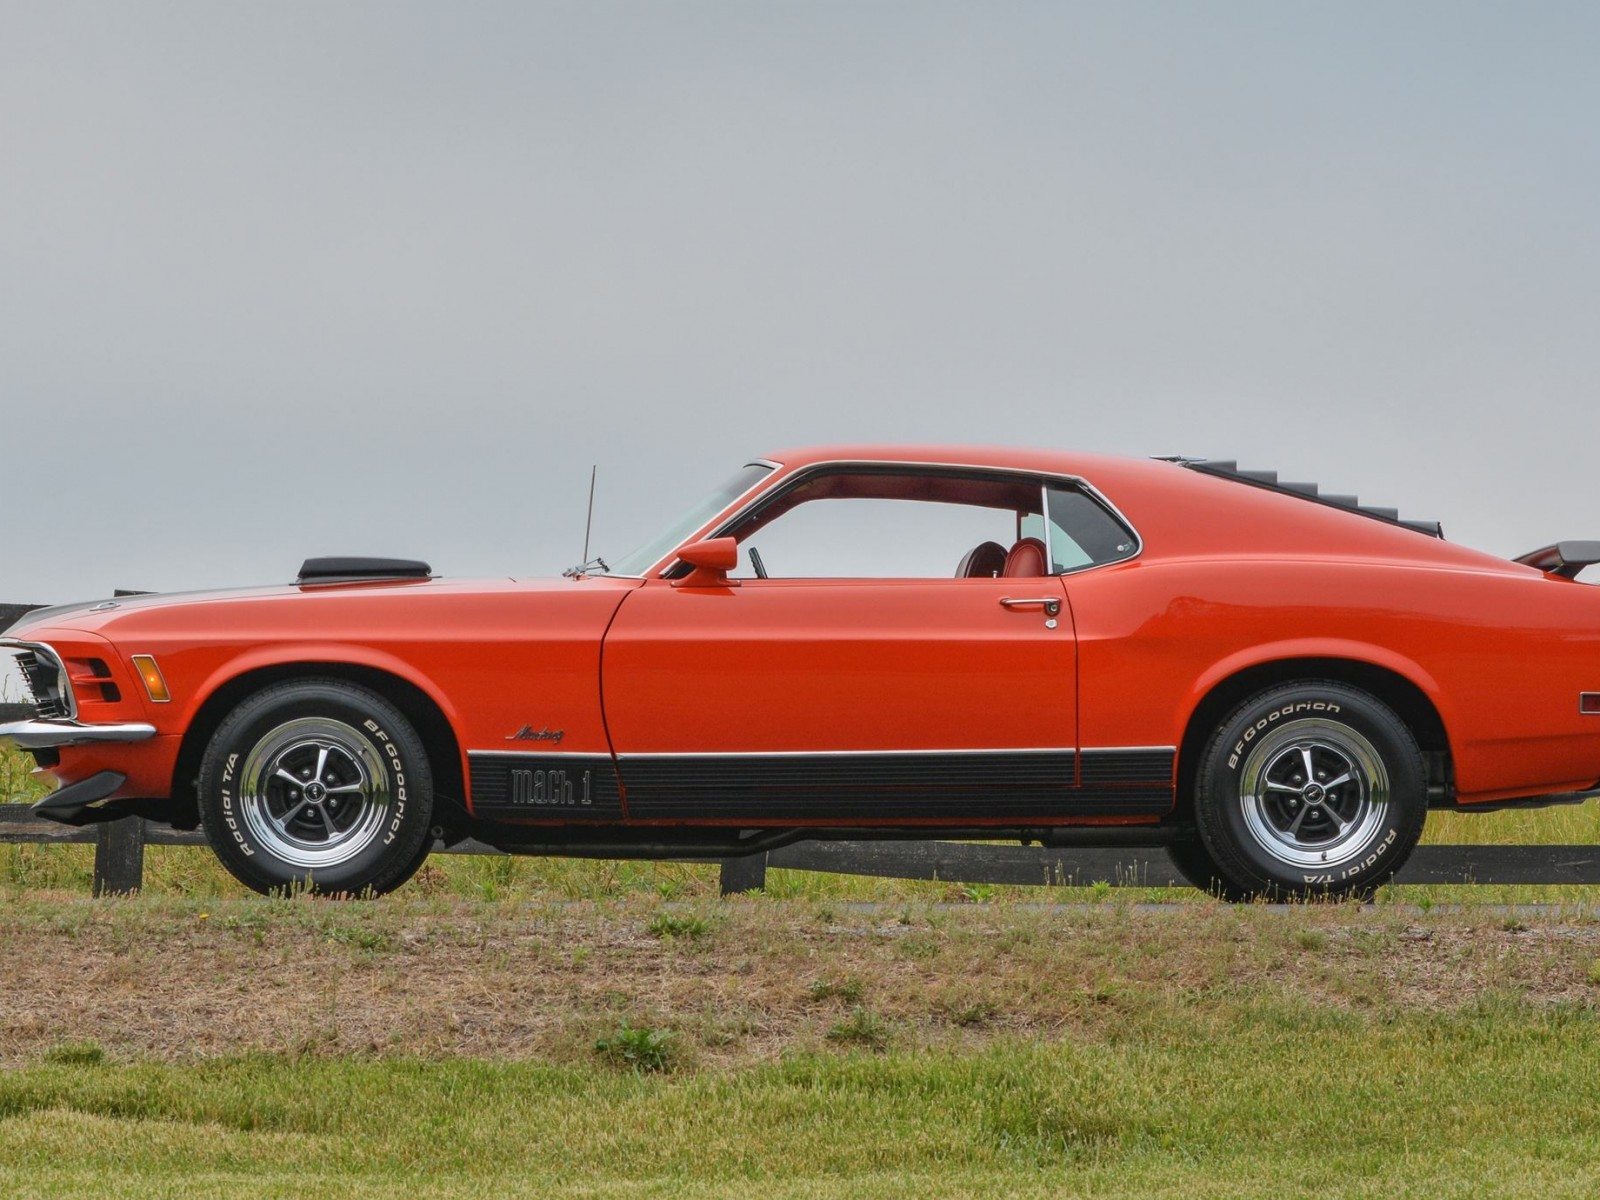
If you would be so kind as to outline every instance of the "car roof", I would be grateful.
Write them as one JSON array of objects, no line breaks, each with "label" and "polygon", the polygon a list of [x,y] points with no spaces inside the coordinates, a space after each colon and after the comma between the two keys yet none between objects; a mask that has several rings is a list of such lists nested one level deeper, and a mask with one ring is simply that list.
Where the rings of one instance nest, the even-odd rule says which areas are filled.
[{"label": "car roof", "polygon": [[769,460],[793,468],[838,461],[897,462],[1017,469],[1059,474],[1076,475],[1091,467],[1143,461],[1118,456],[1033,449],[977,445],[923,445],[845,444],[785,449],[769,456]]},{"label": "car roof", "polygon": [[828,462],[877,462],[1019,470],[1080,478],[1101,494],[1134,526],[1146,546],[1145,557],[1224,557],[1255,556],[1357,558],[1522,574],[1532,569],[1341,505],[1319,502],[1305,494],[1191,468],[1183,460],[1150,459],[1062,450],[965,445],[846,444],[792,448],[768,456],[786,473]]}]

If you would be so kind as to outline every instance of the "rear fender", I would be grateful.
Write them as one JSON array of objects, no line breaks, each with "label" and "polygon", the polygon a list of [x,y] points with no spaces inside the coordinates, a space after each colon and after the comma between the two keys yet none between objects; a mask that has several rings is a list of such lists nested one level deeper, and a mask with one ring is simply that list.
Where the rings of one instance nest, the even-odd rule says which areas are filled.
[{"label": "rear fender", "polygon": [[1439,714],[1451,743],[1455,745],[1455,717],[1436,679],[1418,663],[1385,647],[1346,639],[1317,638],[1288,640],[1249,647],[1217,662],[1198,678],[1186,698],[1179,731],[1187,728],[1200,704],[1223,682],[1245,671],[1300,659],[1334,659],[1383,668],[1407,680],[1425,695]]}]

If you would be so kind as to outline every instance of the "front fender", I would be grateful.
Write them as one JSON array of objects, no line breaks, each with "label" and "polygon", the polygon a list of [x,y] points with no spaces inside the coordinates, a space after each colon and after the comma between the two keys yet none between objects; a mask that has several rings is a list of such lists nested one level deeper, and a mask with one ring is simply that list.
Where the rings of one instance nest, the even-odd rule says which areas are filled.
[{"label": "front fender", "polygon": [[458,714],[446,695],[432,679],[405,660],[387,652],[359,644],[317,642],[313,643],[279,643],[255,648],[232,657],[214,668],[192,694],[185,716],[184,729],[174,732],[186,732],[196,716],[224,686],[255,672],[278,668],[314,668],[320,665],[358,667],[378,671],[403,680],[428,696],[453,728],[459,728]]}]

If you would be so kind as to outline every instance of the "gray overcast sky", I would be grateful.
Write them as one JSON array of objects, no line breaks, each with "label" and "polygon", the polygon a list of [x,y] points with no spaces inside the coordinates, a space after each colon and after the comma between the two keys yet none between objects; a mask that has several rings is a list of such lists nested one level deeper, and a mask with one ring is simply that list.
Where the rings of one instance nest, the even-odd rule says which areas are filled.
[{"label": "gray overcast sky", "polygon": [[0,4],[0,602],[103,596],[115,585],[158,589],[287,579],[308,553],[406,553],[453,575],[551,573],[579,555],[588,465],[600,462],[595,547],[628,550],[747,458],[785,444],[859,440],[966,441],[1235,456],[1443,521],[1453,538],[1509,555],[1558,537],[1600,536],[1600,70],[1600,8],[1587,4],[756,4],[36,3]]}]

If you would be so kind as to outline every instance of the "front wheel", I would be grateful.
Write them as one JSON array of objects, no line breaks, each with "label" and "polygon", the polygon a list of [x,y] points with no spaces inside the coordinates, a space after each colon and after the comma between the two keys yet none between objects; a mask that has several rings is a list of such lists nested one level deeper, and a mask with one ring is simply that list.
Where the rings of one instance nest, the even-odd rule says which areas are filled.
[{"label": "front wheel", "polygon": [[412,726],[386,699],[370,691],[337,680],[305,680],[272,686],[243,701],[217,729],[201,765],[199,795],[201,819],[210,843],[226,868],[247,886],[264,894],[302,888],[316,893],[342,895],[380,894],[397,888],[421,866],[431,840],[432,776],[425,748]]},{"label": "front wheel", "polygon": [[1367,895],[1395,873],[1419,840],[1428,807],[1422,754],[1412,734],[1392,710],[1371,695],[1340,683],[1311,681],[1272,689],[1241,706],[1216,731],[1199,766],[1194,817],[1203,847],[1231,897],[1280,899],[1316,896]]}]

